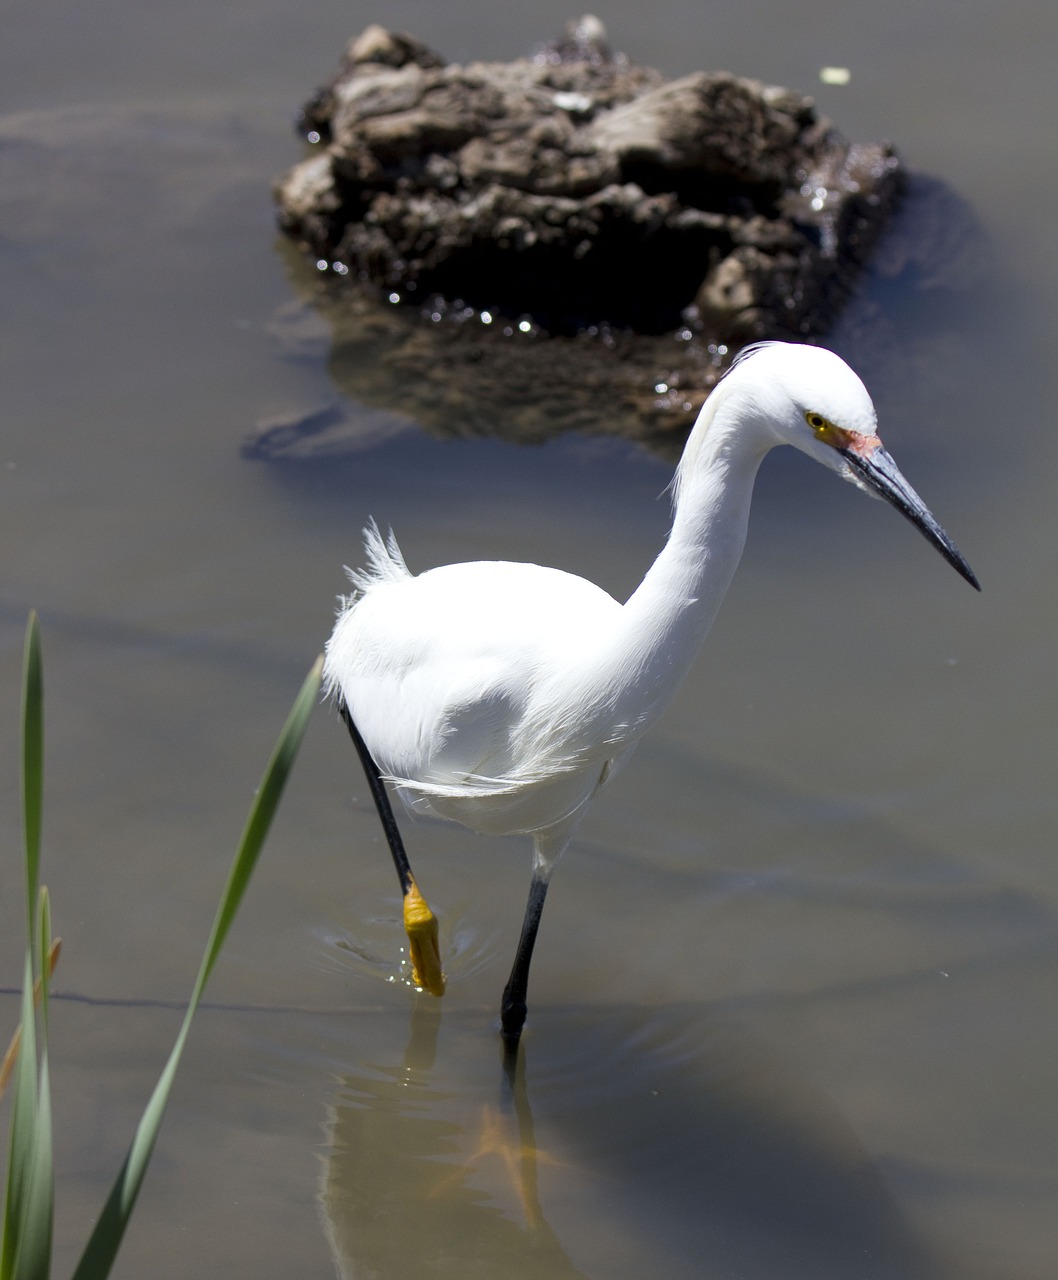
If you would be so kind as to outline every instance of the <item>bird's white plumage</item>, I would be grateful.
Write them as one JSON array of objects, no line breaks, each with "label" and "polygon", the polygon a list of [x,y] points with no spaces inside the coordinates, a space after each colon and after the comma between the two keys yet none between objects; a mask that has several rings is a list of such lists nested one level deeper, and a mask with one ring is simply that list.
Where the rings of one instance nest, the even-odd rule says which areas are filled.
[{"label": "bird's white plumage", "polygon": [[328,648],[327,678],[331,689],[340,692],[382,772],[395,783],[411,807],[455,819],[486,833],[533,832],[566,820],[591,795],[606,765],[627,743],[598,741],[568,703],[569,681],[595,657],[598,637],[612,630],[622,607],[601,589],[571,574],[530,564],[483,562],[446,566],[412,577],[373,527],[365,531],[373,570],[356,576],[357,592],[344,606]]},{"label": "bird's white plumage", "polygon": [[877,443],[875,409],[861,381],[838,357],[823,349],[772,343],[757,345],[737,361],[706,402],[689,439],[674,482],[674,522],[668,541],[632,598],[621,605],[596,585],[559,570],[497,561],[458,564],[411,575],[392,537],[384,541],[374,524],[365,531],[368,568],[351,574],[355,591],[343,604],[326,653],[328,689],[345,703],[382,774],[394,783],[406,803],[490,834],[530,833],[535,839],[537,871],[545,874],[567,844],[583,808],[669,701],[708,631],[743,551],[753,481],[762,458],[774,445],[791,444],[858,484],[846,453],[811,430],[805,415],[821,415],[848,440]]}]

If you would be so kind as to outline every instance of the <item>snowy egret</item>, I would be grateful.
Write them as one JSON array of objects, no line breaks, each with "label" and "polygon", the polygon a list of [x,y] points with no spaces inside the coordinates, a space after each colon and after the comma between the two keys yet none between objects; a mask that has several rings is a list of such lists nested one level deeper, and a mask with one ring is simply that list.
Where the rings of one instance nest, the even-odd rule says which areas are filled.
[{"label": "snowy egret", "polygon": [[[971,568],[897,468],[877,437],[875,408],[861,380],[838,356],[821,348],[771,342],[748,347],[708,397],[687,442],[674,479],[674,516],[669,539],[636,591],[622,605],[598,586],[561,570],[523,563],[473,562],[410,573],[392,534],[384,540],[373,521],[365,531],[367,568],[349,572],[355,592],[343,601],[326,653],[325,679],[342,712],[367,771],[401,878],[416,983],[439,995],[444,990],[435,921],[415,884],[388,806],[384,778],[410,809],[456,821],[482,834],[532,836],[534,851],[531,886],[515,960],[501,1004],[501,1028],[507,1051],[515,1050],[524,1023],[529,967],[549,880],[595,793],[610,779],[677,690],[717,613],[743,550],[754,478],[765,454],[775,445],[791,444],[861,488],[887,500],[908,518],[970,584],[979,589]],[[845,548],[844,559],[855,563],[855,548]]]}]

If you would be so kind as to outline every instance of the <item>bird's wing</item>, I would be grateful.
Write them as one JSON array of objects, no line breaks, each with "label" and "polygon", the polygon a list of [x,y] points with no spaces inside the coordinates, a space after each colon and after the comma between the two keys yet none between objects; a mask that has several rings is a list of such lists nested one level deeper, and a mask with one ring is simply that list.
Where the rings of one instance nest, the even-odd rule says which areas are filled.
[{"label": "bird's wing", "polygon": [[328,647],[327,672],[330,689],[344,699],[382,772],[402,784],[427,792],[506,792],[580,764],[564,764],[562,734],[571,717],[553,688],[564,683],[556,678],[620,605],[594,585],[568,574],[531,565],[481,562],[441,568],[416,577],[376,578],[344,609]]}]

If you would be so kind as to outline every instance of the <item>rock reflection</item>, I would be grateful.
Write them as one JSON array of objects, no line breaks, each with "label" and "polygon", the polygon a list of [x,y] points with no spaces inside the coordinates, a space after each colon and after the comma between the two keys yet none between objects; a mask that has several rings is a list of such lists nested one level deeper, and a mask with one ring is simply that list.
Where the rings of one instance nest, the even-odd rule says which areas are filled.
[{"label": "rock reflection", "polygon": [[[349,286],[336,293],[287,241],[279,241],[276,247],[300,306],[287,309],[272,325],[273,334],[294,359],[326,358],[331,379],[342,396],[353,402],[345,408],[314,405],[283,420],[259,422],[244,444],[245,456],[274,460],[313,458],[356,451],[377,442],[381,430],[399,430],[413,423],[442,438],[497,436],[516,443],[540,443],[566,431],[603,432],[643,441],[675,459],[699,407],[730,359],[728,348],[682,339],[679,333],[650,337],[609,329],[567,337],[542,337],[447,308],[436,324],[417,311],[388,303],[385,297]],[[325,320],[327,338],[322,338],[318,318]]]},{"label": "rock reflection", "polygon": [[617,1007],[547,1012],[547,1041],[529,1039],[519,1069],[508,1077],[475,1017],[417,1011],[400,1066],[361,1065],[346,1077],[334,1111],[322,1204],[340,1276],[551,1277],[721,1276],[824,1280],[933,1280],[943,1272],[919,1242],[850,1128],[828,1100],[749,1041],[739,1028],[695,1006],[653,1011]]},{"label": "rock reflection", "polygon": [[[702,403],[738,348],[691,326],[660,334],[639,334],[602,324],[571,336],[519,332],[517,323],[429,297],[416,309],[346,279],[339,286],[283,237],[275,245],[297,299],[270,326],[282,349],[293,359],[326,360],[331,380],[342,398],[258,423],[244,444],[245,456],[272,461],[291,461],[354,453],[414,424],[441,438],[496,436],[518,444],[540,443],[566,432],[614,435],[639,442],[674,462]],[[906,198],[860,289],[826,341],[874,381],[898,371],[905,380],[910,358],[953,326],[965,323],[967,292],[980,286],[980,269],[968,265],[986,260],[981,233],[967,205],[937,179],[914,174]]]}]

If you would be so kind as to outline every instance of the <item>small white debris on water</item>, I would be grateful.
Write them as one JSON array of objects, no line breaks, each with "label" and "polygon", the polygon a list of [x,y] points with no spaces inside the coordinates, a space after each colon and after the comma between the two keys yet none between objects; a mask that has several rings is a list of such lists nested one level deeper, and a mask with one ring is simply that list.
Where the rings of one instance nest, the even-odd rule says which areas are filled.
[{"label": "small white debris on water", "polygon": [[574,92],[561,91],[554,93],[552,100],[557,108],[568,112],[583,113],[587,112],[591,109],[592,101],[588,96]]}]

